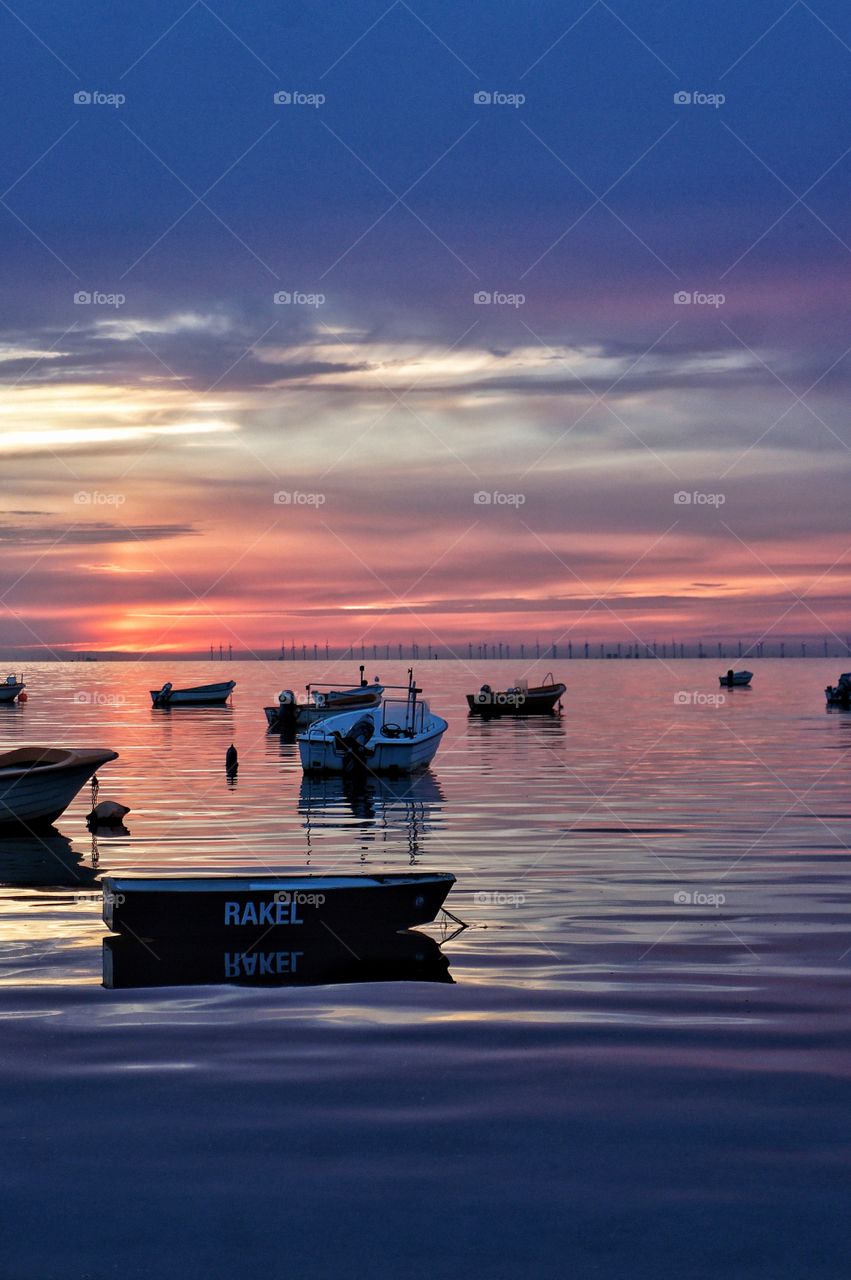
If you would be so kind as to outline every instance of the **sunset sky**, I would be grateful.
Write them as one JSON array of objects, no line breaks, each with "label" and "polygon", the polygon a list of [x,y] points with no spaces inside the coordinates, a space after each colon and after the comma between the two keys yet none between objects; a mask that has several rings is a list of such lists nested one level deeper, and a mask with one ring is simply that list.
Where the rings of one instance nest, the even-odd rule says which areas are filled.
[{"label": "sunset sky", "polygon": [[100,651],[202,651],[211,641],[258,653],[289,642],[462,644],[479,639],[647,642],[748,637],[844,640],[849,629],[851,297],[851,11],[837,0],[774,0],[457,3],[152,0],[134,5],[33,0],[0,7],[2,58],[0,505],[0,652],[9,657]]}]

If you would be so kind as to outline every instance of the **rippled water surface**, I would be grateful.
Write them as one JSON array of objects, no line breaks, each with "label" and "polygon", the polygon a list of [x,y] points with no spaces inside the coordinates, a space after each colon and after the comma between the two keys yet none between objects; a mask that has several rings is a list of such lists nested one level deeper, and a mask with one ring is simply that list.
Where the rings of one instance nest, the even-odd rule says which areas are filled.
[{"label": "rippled water surface", "polygon": [[[29,702],[0,709],[2,742],[110,746],[121,756],[100,772],[100,796],[130,805],[126,833],[89,835],[85,791],[43,840],[0,838],[0,1014],[3,1280],[121,1276],[400,1276],[847,1276],[851,895],[848,854],[851,714],[825,712],[822,688],[839,673],[839,661],[756,661],[753,689],[718,692],[719,662],[563,661],[555,673],[569,684],[561,717],[510,722],[468,720],[464,695],[484,681],[509,684],[520,664],[420,663],[416,675],[450,727],[431,771],[414,778],[352,786],[302,777],[295,745],[267,732],[262,709],[283,688],[326,676],[322,663],[46,664],[27,669]],[[458,879],[446,906],[471,926],[455,938],[434,926],[453,980],[373,982],[265,989],[218,985],[104,989],[98,879],[104,872],[451,870]],[[147,689],[236,678],[232,707],[153,711]],[[403,681],[404,665],[379,661],[366,674]],[[235,781],[225,774],[225,750],[235,742],[241,761]]]}]

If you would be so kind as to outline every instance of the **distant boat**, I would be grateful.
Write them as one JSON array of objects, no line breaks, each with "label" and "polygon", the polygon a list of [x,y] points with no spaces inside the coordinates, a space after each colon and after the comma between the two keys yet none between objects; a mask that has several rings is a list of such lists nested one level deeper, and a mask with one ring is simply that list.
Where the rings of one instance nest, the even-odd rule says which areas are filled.
[{"label": "distant boat", "polygon": [[719,677],[719,682],[722,687],[745,687],[749,686],[753,676],[752,672],[744,670],[736,672],[731,669],[724,675]]},{"label": "distant boat", "polygon": [[279,694],[278,705],[264,708],[269,730],[281,732],[306,727],[318,720],[350,710],[363,710],[379,705],[385,689],[377,681],[370,685],[364,678],[364,667],[360,666],[360,685],[341,689],[325,684],[312,683],[306,686],[306,700],[299,703],[293,690],[284,690]]},{"label": "distant boat", "polygon": [[9,674],[4,683],[0,684],[0,703],[8,703],[13,702],[26,687],[23,678],[19,678],[13,674]]},{"label": "distant boat", "polygon": [[362,770],[374,773],[407,774],[424,767],[434,758],[448,723],[431,711],[428,703],[417,699],[422,690],[415,687],[410,670],[404,698],[385,698],[379,706],[366,710],[334,715],[313,724],[297,738],[302,766],[305,772],[353,773]]},{"label": "distant boat", "polygon": [[554,681],[552,673],[548,673],[542,686],[529,686],[523,679],[504,691],[494,691],[489,684],[483,685],[477,694],[467,694],[467,702],[471,714],[489,718],[494,717],[539,715],[552,714],[567,688],[564,683]]},{"label": "distant boat", "polygon": [[103,881],[103,919],[111,931],[147,938],[210,938],[234,951],[263,942],[265,948],[296,947],[318,936],[324,940],[328,933],[343,939],[383,932],[389,934],[433,921],[456,879],[450,873],[404,873],[383,875],[309,875],[152,878],[105,877]]},{"label": "distant boat", "polygon": [[168,707],[178,705],[223,705],[230,696],[237,682],[232,680],[224,682],[175,690],[170,682],[165,683],[159,691],[150,690],[153,707]]},{"label": "distant boat", "polygon": [[825,693],[827,705],[848,709],[851,705],[851,673],[845,673],[840,676],[836,686],[826,686]]},{"label": "distant boat", "polygon": [[0,754],[0,826],[20,826],[51,825],[68,806],[80,790],[102,765],[117,758],[118,752],[106,749],[68,749],[38,746],[14,749]]}]

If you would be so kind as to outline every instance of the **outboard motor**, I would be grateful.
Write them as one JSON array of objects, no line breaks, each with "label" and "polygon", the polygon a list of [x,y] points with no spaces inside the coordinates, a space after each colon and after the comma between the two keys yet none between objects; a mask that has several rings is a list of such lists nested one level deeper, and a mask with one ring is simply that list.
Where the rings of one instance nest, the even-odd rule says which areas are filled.
[{"label": "outboard motor", "polygon": [[368,716],[364,716],[354,724],[345,736],[335,731],[335,737],[338,749],[344,756],[344,772],[351,772],[358,768],[365,768],[368,757],[368,744],[375,732],[375,727],[372,719]]},{"label": "outboard motor", "polygon": [[171,682],[165,682],[157,696],[157,704],[160,705],[169,701],[170,696],[173,686]]}]

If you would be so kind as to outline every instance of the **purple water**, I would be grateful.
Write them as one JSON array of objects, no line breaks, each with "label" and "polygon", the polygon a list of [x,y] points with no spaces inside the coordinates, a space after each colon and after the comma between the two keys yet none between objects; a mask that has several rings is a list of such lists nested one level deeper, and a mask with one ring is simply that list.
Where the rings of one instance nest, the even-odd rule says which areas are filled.
[{"label": "purple water", "polygon": [[[102,770],[100,796],[130,804],[126,836],[91,838],[84,821],[89,795],[81,793],[46,844],[0,839],[0,1130],[3,1136],[0,1274],[4,1279],[289,1276],[729,1276],[777,1280],[848,1275],[851,898],[848,849],[851,715],[826,712],[822,691],[841,663],[757,660],[752,690],[718,691],[719,662],[559,662],[568,690],[560,719],[494,723],[468,719],[463,695],[483,682],[510,683],[520,664],[419,663],[419,682],[451,727],[429,774],[348,793],[340,782],[303,782],[295,746],[267,733],[262,705],[327,673],[321,663],[45,664],[27,669],[29,703],[0,709],[2,742],[112,746],[121,758]],[[411,869],[453,871],[458,881],[446,905],[471,926],[444,946],[454,984],[404,981],[257,990],[223,985],[124,990],[103,988],[98,877],[105,872]],[[152,712],[148,688],[236,678],[232,709]],[[388,683],[405,677],[402,664],[368,664]],[[223,767],[231,741],[241,757],[235,786]]]}]

